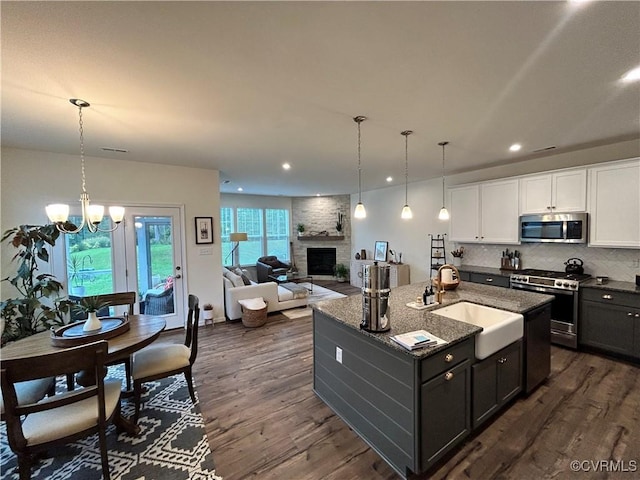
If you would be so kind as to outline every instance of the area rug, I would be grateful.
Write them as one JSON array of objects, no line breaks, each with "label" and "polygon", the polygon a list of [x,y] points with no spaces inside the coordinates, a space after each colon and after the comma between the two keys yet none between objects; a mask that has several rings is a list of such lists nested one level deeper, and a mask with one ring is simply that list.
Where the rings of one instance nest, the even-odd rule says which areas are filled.
[{"label": "area rug", "polygon": [[[308,301],[309,305],[325,300],[328,300],[346,297],[346,295],[339,293],[317,285],[313,285],[313,293],[309,293]],[[312,315],[312,309],[308,306],[305,308],[296,308],[282,311],[281,313],[290,319],[296,319]],[[305,282],[300,284],[310,290],[311,285]]]},{"label": "area rug", "polygon": [[[144,402],[138,423],[142,430],[139,436],[131,437],[125,434],[116,435],[115,426],[109,425],[107,432],[108,454],[112,480],[223,480],[215,472],[213,457],[206,436],[203,419],[198,404],[192,405],[184,375],[180,375],[145,384],[146,391],[143,397]],[[32,480],[64,480],[68,479],[97,480],[102,479],[98,434],[64,446],[49,450],[46,456],[32,466]],[[6,426],[3,421],[0,427],[0,480],[18,480],[16,457],[7,445]],[[123,416],[132,417],[134,409],[133,400],[122,399]],[[124,370],[122,366],[109,367],[109,377],[124,378]],[[56,387],[61,392],[66,391],[66,379],[60,377]]]}]

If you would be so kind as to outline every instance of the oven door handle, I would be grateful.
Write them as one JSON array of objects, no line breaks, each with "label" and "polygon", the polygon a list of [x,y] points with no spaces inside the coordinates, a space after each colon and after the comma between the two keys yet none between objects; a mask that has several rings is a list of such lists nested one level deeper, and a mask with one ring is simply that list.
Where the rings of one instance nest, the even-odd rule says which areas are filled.
[{"label": "oven door handle", "polygon": [[565,290],[557,289],[553,289],[545,287],[529,285],[511,284],[511,289],[518,289],[532,291],[554,295],[562,295],[571,296],[578,291]]}]

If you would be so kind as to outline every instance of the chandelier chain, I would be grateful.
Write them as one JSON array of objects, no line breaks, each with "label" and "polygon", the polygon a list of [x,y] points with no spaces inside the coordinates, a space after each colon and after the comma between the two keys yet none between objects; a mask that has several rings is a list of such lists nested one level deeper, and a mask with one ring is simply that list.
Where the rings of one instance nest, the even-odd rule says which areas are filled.
[{"label": "chandelier chain", "polygon": [[408,134],[405,134],[405,188],[405,205],[409,204],[408,203]]},{"label": "chandelier chain", "polygon": [[359,202],[361,202],[361,147],[361,121],[357,121],[358,135],[358,144],[357,148],[358,164],[358,173],[359,193]]}]

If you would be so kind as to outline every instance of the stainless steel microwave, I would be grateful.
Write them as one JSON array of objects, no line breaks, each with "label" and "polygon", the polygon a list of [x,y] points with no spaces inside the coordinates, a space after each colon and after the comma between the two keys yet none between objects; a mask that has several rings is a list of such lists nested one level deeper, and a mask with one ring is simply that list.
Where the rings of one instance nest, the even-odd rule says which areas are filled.
[{"label": "stainless steel microwave", "polygon": [[551,214],[529,215],[524,215],[520,217],[520,241],[524,243],[538,243],[542,242],[557,243],[586,243],[587,239],[588,223],[588,213],[549,213]]}]

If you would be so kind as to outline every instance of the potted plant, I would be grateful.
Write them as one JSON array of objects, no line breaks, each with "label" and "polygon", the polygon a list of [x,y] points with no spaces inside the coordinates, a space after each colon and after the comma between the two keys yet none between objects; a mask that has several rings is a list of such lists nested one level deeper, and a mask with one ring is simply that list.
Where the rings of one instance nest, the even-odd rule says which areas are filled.
[{"label": "potted plant", "polygon": [[88,259],[89,263],[92,264],[92,259],[90,255],[84,255],[81,259],[79,254],[71,254],[68,262],[70,290],[71,294],[76,296],[83,297],[85,294],[84,278],[85,280],[84,269],[84,262]]},{"label": "potted plant", "polygon": [[103,325],[97,315],[98,311],[110,305],[109,302],[105,302],[98,296],[89,296],[87,297],[83,297],[78,304],[75,304],[72,308],[76,311],[83,313],[87,313],[88,317],[83,326],[83,331],[88,332],[100,330]]},{"label": "potted plant", "polygon": [[344,264],[340,263],[339,263],[335,265],[334,270],[335,275],[338,282],[345,282],[349,274],[349,270],[348,269]]},{"label": "potted plant", "polygon": [[298,236],[304,236],[305,228],[304,224],[300,223],[298,225],[297,223],[297,228]]},{"label": "potted plant", "polygon": [[203,318],[206,324],[207,320],[211,320],[213,322],[214,315],[213,312],[213,305],[209,303],[205,303],[203,306]]},{"label": "potted plant", "polygon": [[452,251],[451,253],[453,257],[453,265],[457,267],[461,266],[462,260],[464,253],[464,248],[462,245],[460,248]]},{"label": "potted plant", "polygon": [[52,327],[64,325],[66,315],[69,311],[72,302],[62,297],[63,285],[52,275],[38,272],[40,262],[48,263],[49,259],[48,247],[53,246],[60,234],[55,225],[48,225],[20,225],[4,232],[1,241],[9,240],[12,246],[18,249],[12,260],[18,263],[14,277],[7,277],[2,280],[10,283],[18,292],[17,298],[8,298],[0,303],[0,317],[4,325],[2,332],[2,344],[29,336]]}]

